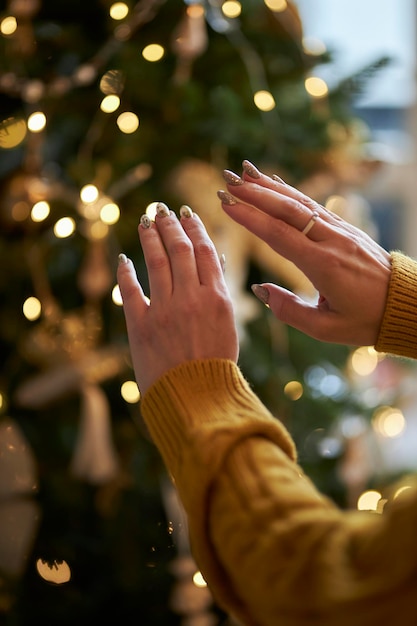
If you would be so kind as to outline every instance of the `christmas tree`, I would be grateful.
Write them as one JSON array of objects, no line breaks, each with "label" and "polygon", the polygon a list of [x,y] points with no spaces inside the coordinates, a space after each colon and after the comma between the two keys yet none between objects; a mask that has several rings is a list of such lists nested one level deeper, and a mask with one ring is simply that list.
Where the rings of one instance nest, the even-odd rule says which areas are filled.
[{"label": "christmas tree", "polygon": [[187,543],[186,521],[166,473],[141,421],[139,397],[131,366],[121,303],[115,276],[117,255],[122,251],[132,257],[143,285],[147,277],[136,234],[139,217],[160,199],[176,210],[185,202],[203,217],[219,251],[227,256],[226,276],[235,301],[242,346],[240,365],[254,388],[273,413],[286,422],[300,448],[300,460],[320,487],[343,506],[374,476],[367,468],[351,481],[351,462],[339,467],[348,447],[347,425],[361,437],[377,406],[396,403],[392,388],[371,397],[352,365],[355,357],[371,371],[384,361],[367,348],[360,352],[337,346],[325,346],[279,324],[251,295],[248,285],[255,280],[276,280],[310,298],[315,295],[311,284],[292,266],[229,221],[221,211],[215,191],[224,186],[220,172],[226,167],[239,171],[244,157],[308,190],[314,188],[321,202],[340,200],[340,164],[357,157],[367,129],[352,113],[352,97],[383,60],[330,91],[314,74],[314,67],[331,59],[327,52],[307,49],[296,4],[283,0],[205,1],[141,0],[135,4],[100,0],[9,0],[2,9],[0,28],[0,173],[1,177],[0,250],[2,264],[0,344],[2,354],[0,440],[0,613],[4,624],[71,623],[220,624],[228,619],[213,604],[208,590],[191,579],[196,570]]}]

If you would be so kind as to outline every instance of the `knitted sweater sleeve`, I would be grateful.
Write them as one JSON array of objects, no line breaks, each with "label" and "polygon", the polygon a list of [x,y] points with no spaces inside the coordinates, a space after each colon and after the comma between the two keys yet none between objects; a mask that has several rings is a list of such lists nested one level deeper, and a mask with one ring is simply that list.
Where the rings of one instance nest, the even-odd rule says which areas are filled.
[{"label": "knitted sweater sleeve", "polygon": [[375,348],[379,351],[417,359],[417,261],[398,252],[392,252],[392,270],[386,305],[383,319]]},{"label": "knitted sweater sleeve", "polygon": [[417,606],[415,599],[417,584],[417,499],[412,496],[397,498],[389,511],[383,515],[341,511],[328,499],[319,493],[297,464],[293,442],[284,425],[269,412],[252,391],[236,365],[231,361],[214,359],[188,362],[168,372],[151,387],[142,400],[142,413],[151,435],[159,449],[187,513],[191,544],[194,556],[218,604],[242,624],[249,626],[355,626],[375,626],[390,623],[407,626],[417,623]]}]

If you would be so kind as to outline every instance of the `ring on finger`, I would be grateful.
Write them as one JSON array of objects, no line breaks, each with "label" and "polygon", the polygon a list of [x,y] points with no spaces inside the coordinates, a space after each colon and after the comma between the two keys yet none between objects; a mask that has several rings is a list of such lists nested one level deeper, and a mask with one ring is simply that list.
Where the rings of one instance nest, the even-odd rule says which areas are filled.
[{"label": "ring on finger", "polygon": [[303,233],[301,234],[307,235],[313,227],[319,217],[319,212],[317,211],[313,211],[311,218],[305,227],[301,232]]}]

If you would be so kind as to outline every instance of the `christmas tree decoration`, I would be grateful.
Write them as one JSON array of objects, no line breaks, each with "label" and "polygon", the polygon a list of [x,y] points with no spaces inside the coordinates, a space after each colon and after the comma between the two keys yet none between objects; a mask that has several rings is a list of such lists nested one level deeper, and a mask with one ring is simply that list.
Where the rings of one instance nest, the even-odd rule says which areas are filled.
[{"label": "christmas tree decoration", "polygon": [[[393,468],[391,450],[409,428],[409,416],[415,401],[405,369],[373,354],[369,347],[354,349],[319,343],[278,322],[250,291],[250,284],[277,281],[308,300],[318,297],[313,285],[292,265],[224,215],[215,192],[224,187],[223,168],[240,171],[242,159],[249,159],[271,175],[277,174],[374,236],[378,233],[362,191],[381,163],[368,152],[372,137],[351,106],[361,87],[387,60],[376,61],[331,89],[315,75],[315,67],[332,59],[324,46],[308,47],[296,2],[277,0],[235,2],[207,0],[142,0],[116,3],[99,0],[7,0],[0,18],[0,258],[4,270],[0,277],[0,413],[0,621],[26,626],[44,621],[59,625],[137,623],[152,625],[213,626],[233,623],[217,608],[191,554],[184,511],[140,417],[140,394],[134,379],[116,273],[118,254],[130,256],[146,292],[149,286],[137,231],[141,214],[150,225],[159,201],[179,212],[185,204],[203,219],[216,247],[234,303],[241,342],[240,365],[250,384],[272,413],[285,422],[298,444],[300,463],[319,487],[343,507],[352,507],[371,486],[378,495],[376,505],[395,496],[384,484],[410,467]],[[408,475],[398,488],[409,486]]]}]

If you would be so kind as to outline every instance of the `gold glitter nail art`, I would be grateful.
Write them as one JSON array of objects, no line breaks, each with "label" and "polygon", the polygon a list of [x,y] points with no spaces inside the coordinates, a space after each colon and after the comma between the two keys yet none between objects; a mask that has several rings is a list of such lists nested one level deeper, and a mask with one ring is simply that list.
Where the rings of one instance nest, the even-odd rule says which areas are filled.
[{"label": "gold glitter nail art", "polygon": [[182,205],[180,208],[180,216],[186,218],[190,218],[193,216],[193,212],[191,208],[187,205]]},{"label": "gold glitter nail art", "polygon": [[148,215],[145,214],[141,216],[140,221],[141,226],[145,229],[147,229],[151,227],[151,220]]}]

